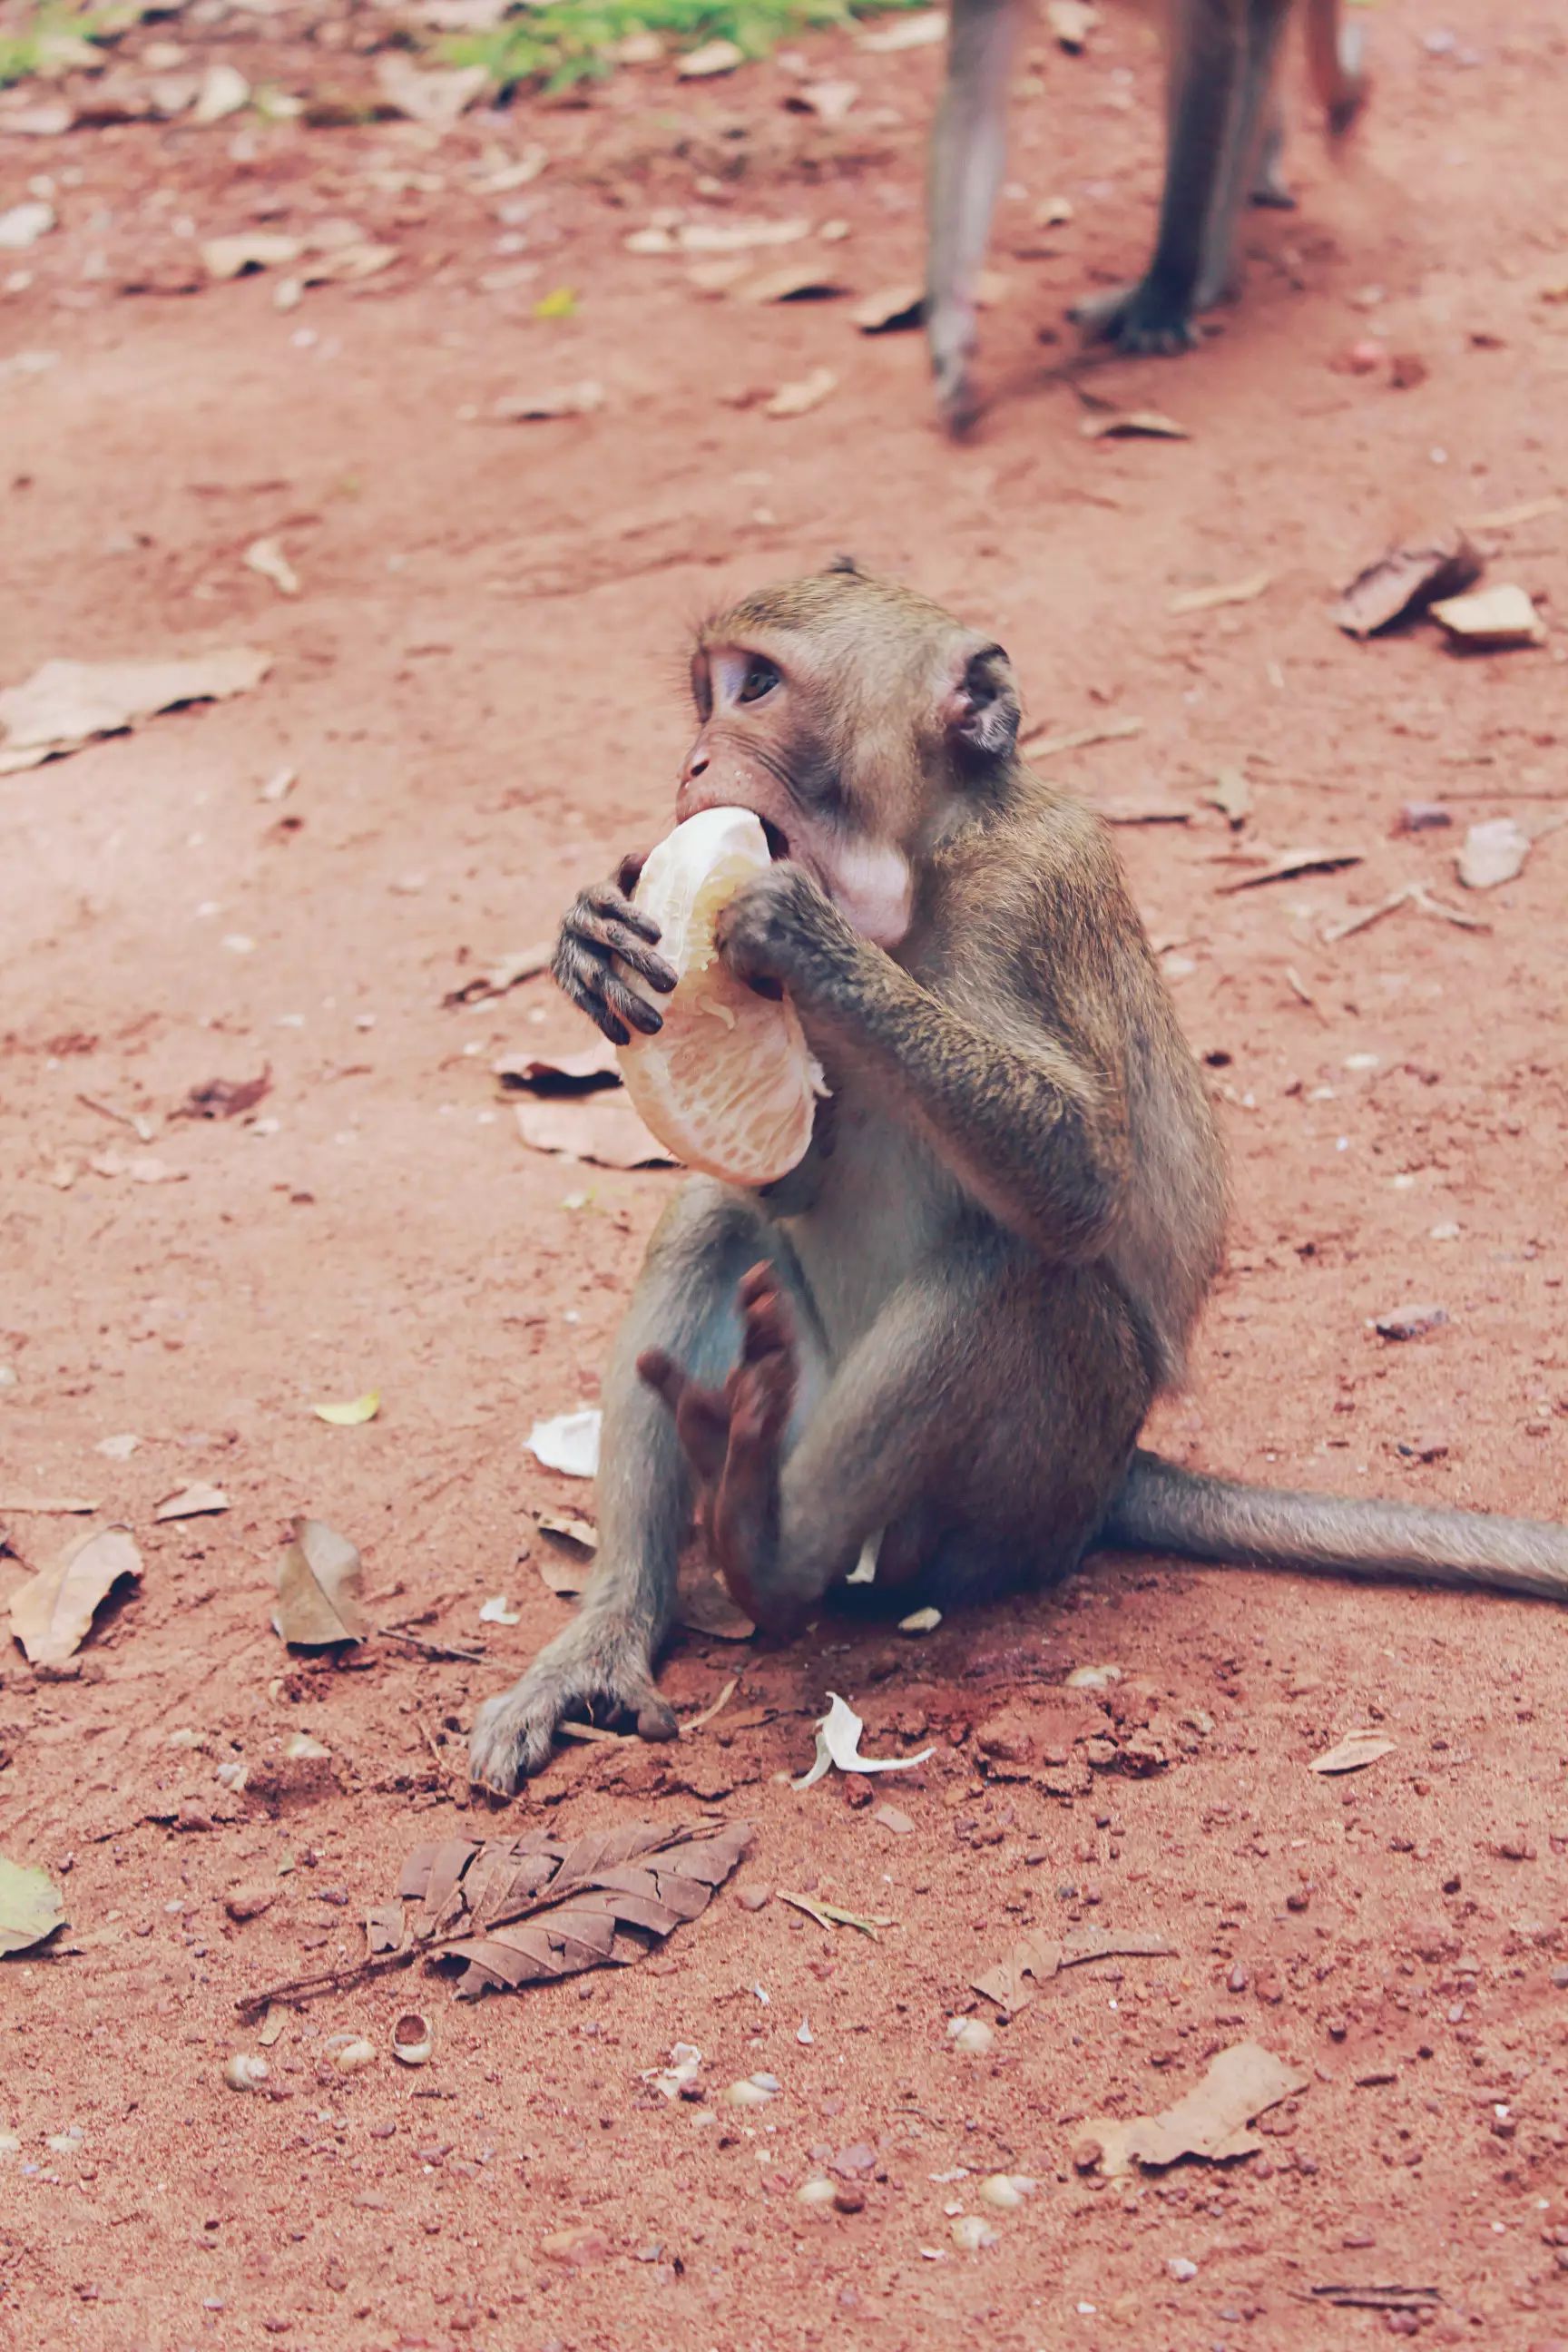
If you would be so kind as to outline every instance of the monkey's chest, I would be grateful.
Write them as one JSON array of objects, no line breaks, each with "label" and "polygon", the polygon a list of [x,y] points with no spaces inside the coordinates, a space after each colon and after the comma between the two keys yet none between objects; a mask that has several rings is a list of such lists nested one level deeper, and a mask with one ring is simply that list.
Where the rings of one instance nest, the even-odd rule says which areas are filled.
[{"label": "monkey's chest", "polygon": [[839,1361],[871,1326],[892,1294],[929,1256],[934,1243],[958,1210],[961,1195],[935,1157],[921,1140],[846,1091],[836,1101],[832,1151],[823,1161],[820,1181],[807,1207],[780,1219],[796,1251],[834,1362]]}]

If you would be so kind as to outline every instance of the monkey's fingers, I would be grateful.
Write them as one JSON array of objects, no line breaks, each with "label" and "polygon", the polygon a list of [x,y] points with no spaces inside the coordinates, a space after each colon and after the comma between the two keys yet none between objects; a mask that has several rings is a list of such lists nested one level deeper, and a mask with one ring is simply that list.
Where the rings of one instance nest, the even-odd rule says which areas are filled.
[{"label": "monkey's fingers", "polygon": [[660,1013],[611,971],[606,964],[571,932],[563,932],[552,965],[552,976],[572,1003],[591,1018],[614,1045],[626,1045],[634,1030],[647,1036],[657,1034],[663,1026]]},{"label": "monkey's fingers", "polygon": [[639,908],[623,887],[607,883],[595,886],[581,895],[578,906],[587,908],[595,914],[621,924],[652,944],[661,937],[661,927],[647,910]]},{"label": "monkey's fingers", "polygon": [[677,985],[679,975],[663,957],[619,920],[606,919],[591,923],[580,922],[574,926],[574,936],[595,949],[613,954],[660,992],[668,994]]}]

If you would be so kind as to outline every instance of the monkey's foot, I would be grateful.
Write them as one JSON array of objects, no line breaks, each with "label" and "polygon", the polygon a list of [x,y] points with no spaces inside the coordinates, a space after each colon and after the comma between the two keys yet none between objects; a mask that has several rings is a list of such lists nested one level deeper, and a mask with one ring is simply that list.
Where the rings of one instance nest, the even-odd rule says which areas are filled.
[{"label": "monkey's foot", "polygon": [[788,1424],[798,1384],[798,1358],[793,1317],[775,1268],[766,1260],[752,1268],[738,1286],[737,1302],[742,1320],[742,1355],[721,1391],[701,1388],[660,1350],[647,1350],[638,1360],[638,1370],[669,1407],[697,1487],[697,1513],[721,1574],[737,1604],[771,1633],[790,1631],[799,1612],[769,1590],[769,1570],[777,1549],[780,1478]]},{"label": "monkey's foot", "polygon": [[971,364],[976,341],[973,310],[969,305],[928,299],[926,316],[927,339],[939,415],[945,430],[953,438],[964,438],[978,421],[981,404],[973,383]]},{"label": "monkey's foot", "polygon": [[496,1796],[510,1796],[521,1780],[539,1770],[550,1756],[557,1726],[571,1717],[633,1717],[640,1736],[659,1741],[678,1736],[676,1715],[656,1689],[647,1632],[621,1618],[580,1615],[542,1650],[524,1675],[509,1690],[485,1702],[476,1716],[468,1746],[470,1780]]},{"label": "monkey's foot", "polygon": [[1326,110],[1329,131],[1337,137],[1347,131],[1366,103],[1372,83],[1364,64],[1364,45],[1360,26],[1346,26],[1342,30],[1339,42],[1337,87],[1328,96]]},{"label": "monkey's foot", "polygon": [[1106,341],[1127,355],[1174,355],[1194,347],[1198,340],[1191,299],[1175,299],[1151,277],[1135,285],[1086,299],[1073,306],[1068,315],[1080,329],[1087,341]]}]

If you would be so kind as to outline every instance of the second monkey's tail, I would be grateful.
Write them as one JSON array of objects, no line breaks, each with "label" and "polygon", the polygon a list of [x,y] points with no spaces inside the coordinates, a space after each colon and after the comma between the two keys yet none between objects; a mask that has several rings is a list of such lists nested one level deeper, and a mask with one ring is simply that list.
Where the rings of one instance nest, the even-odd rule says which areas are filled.
[{"label": "second monkey's tail", "polygon": [[1255,1486],[1186,1471],[1142,1448],[1135,1454],[1097,1538],[1100,1547],[1172,1552],[1200,1560],[1509,1591],[1568,1603],[1568,1528],[1504,1517]]}]

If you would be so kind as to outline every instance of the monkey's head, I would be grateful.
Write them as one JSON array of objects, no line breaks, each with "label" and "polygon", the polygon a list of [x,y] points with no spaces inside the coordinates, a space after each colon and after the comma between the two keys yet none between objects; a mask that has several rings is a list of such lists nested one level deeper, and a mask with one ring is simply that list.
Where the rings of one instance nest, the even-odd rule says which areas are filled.
[{"label": "monkey's head", "polygon": [[716,805],[748,808],[763,822],[773,856],[800,863],[862,936],[890,949],[903,939],[912,916],[914,866],[959,826],[996,806],[1015,785],[1019,700],[1004,649],[915,593],[863,573],[843,558],[824,572],[752,594],[700,627],[691,658],[691,684],[700,726],[677,793],[678,821]]}]

